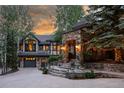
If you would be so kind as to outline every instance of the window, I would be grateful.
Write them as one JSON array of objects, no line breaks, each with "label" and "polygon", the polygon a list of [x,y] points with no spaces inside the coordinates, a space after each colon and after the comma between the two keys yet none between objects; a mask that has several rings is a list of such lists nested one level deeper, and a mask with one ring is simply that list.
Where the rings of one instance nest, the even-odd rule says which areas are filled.
[{"label": "window", "polygon": [[35,61],[35,58],[33,57],[28,57],[24,59],[27,61]]},{"label": "window", "polygon": [[19,44],[19,49],[20,51],[23,50],[23,45],[21,44]]},{"label": "window", "polygon": [[36,51],[36,41],[34,40],[29,39],[25,41],[25,51],[29,51],[27,52],[32,51]]},{"label": "window", "polygon": [[45,47],[47,52],[49,50],[49,46],[46,45]]}]

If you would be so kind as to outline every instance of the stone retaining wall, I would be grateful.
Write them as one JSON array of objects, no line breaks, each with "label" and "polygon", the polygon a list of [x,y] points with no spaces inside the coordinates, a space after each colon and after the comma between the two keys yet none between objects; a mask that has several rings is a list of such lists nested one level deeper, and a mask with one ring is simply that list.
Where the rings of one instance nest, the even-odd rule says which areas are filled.
[{"label": "stone retaining wall", "polygon": [[95,69],[107,71],[116,72],[124,72],[124,64],[116,64],[102,63],[85,63],[84,67],[85,65],[85,68],[90,69]]}]

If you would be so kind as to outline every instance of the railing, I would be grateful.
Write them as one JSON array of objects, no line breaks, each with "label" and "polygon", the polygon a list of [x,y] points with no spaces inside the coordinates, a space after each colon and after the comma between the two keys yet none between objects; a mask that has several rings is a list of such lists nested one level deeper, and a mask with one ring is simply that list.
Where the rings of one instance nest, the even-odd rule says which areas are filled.
[{"label": "railing", "polygon": [[52,55],[59,55],[59,53],[57,53],[54,51],[55,52],[51,51],[39,51],[41,50],[37,51],[28,51],[22,52],[24,51],[20,50],[16,52],[19,53],[42,53]]}]

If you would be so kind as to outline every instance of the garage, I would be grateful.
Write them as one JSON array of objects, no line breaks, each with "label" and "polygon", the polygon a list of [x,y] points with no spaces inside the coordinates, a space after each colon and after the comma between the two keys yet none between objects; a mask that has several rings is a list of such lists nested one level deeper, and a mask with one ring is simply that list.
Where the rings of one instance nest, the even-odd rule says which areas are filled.
[{"label": "garage", "polygon": [[36,58],[25,58],[24,65],[24,67],[36,67]]}]

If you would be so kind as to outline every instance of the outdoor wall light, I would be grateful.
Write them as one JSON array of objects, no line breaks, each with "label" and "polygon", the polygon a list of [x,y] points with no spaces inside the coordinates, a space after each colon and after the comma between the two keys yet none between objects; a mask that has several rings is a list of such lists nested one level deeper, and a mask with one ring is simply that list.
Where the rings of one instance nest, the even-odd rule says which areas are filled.
[{"label": "outdoor wall light", "polygon": [[75,46],[77,51],[80,51],[81,47],[80,44]]},{"label": "outdoor wall light", "polygon": [[63,46],[62,45],[61,50],[65,51],[67,49],[65,48],[67,47]]}]

